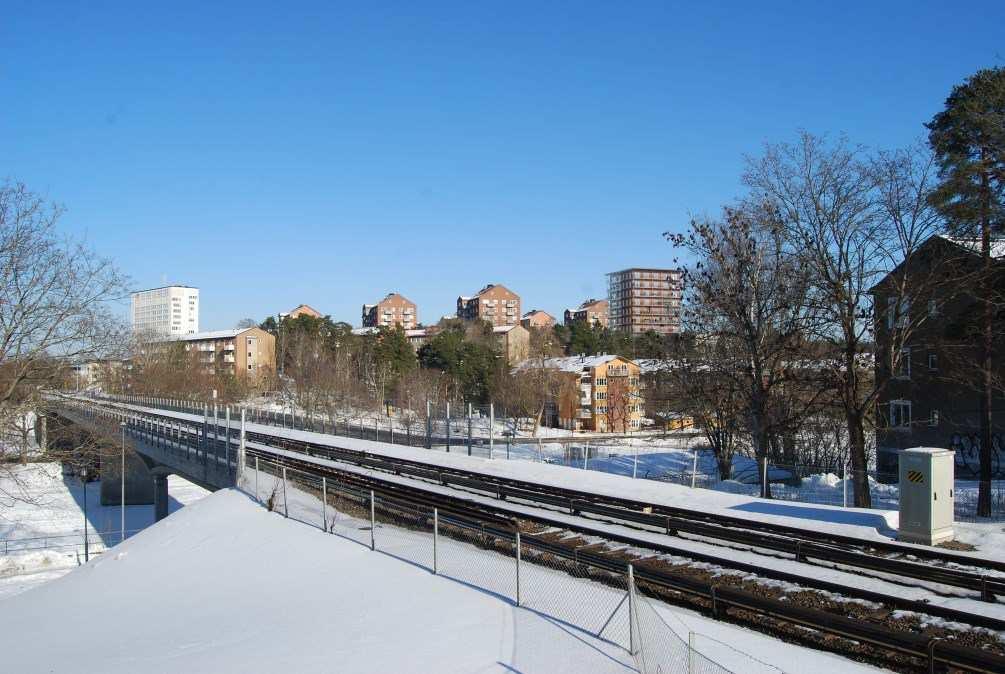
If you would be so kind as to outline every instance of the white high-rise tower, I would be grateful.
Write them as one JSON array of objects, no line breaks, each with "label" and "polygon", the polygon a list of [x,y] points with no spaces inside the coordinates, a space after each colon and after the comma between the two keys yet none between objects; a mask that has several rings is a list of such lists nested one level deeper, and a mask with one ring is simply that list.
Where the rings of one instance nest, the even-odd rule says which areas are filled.
[{"label": "white high-rise tower", "polygon": [[132,327],[134,334],[141,334],[153,336],[176,337],[197,333],[199,329],[199,289],[187,286],[168,286],[132,293]]}]

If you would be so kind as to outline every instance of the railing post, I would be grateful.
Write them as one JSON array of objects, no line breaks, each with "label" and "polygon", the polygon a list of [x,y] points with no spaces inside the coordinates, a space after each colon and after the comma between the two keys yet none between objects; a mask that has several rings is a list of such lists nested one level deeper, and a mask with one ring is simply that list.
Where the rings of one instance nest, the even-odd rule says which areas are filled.
[{"label": "railing post", "polygon": [[326,477],[322,475],[322,531],[327,532],[327,496]]},{"label": "railing post", "polygon": [[843,507],[847,508],[848,502],[848,463],[849,462],[845,461],[842,467],[842,471],[843,495]]},{"label": "railing post", "polygon": [[375,550],[375,495],[373,489],[370,492],[370,508],[371,530],[371,550]]},{"label": "railing post", "polygon": [[284,507],[284,516],[288,518],[288,500],[287,477],[287,467],[283,465],[282,470],[283,485]]},{"label": "railing post", "polygon": [[468,405],[467,416],[467,452],[468,456],[472,456],[472,405],[469,401]]},{"label": "railing post", "polygon": [[494,450],[494,403],[490,403],[489,433],[489,458],[492,459]]},{"label": "railing post", "polygon": [[695,671],[694,653],[694,632],[689,630],[688,639],[688,673],[690,674]]},{"label": "railing post", "polygon": [[427,404],[426,431],[426,449],[431,449],[432,424],[431,417],[431,402],[427,399]]},{"label": "railing post", "polygon": [[627,576],[628,582],[629,644],[629,653],[635,656],[636,652],[635,642],[637,637],[635,633],[635,593],[634,572],[632,564],[628,564],[628,572]]},{"label": "railing post", "polygon": [[697,463],[698,449],[696,446],[693,452],[693,460],[691,480],[691,488],[694,489],[696,485],[696,477]]},{"label": "railing post", "polygon": [[434,508],[433,513],[433,571],[434,575],[438,573],[438,533],[439,527],[438,512],[438,508]]},{"label": "railing post", "polygon": [[521,606],[521,588],[520,575],[522,554],[521,549],[521,536],[519,530],[515,533],[515,539],[516,579],[516,605]]},{"label": "railing post", "polygon": [[243,479],[246,460],[246,410],[242,406],[241,411],[241,416],[239,442],[239,449],[237,477],[238,482]]},{"label": "railing post", "polygon": [[257,503],[259,500],[259,458],[257,455],[255,458],[255,499]]},{"label": "railing post", "polygon": [[230,457],[231,449],[230,445],[231,437],[231,419],[230,406],[227,404],[225,411],[225,445],[226,443],[225,460],[226,471],[229,478],[231,473],[230,464]]}]

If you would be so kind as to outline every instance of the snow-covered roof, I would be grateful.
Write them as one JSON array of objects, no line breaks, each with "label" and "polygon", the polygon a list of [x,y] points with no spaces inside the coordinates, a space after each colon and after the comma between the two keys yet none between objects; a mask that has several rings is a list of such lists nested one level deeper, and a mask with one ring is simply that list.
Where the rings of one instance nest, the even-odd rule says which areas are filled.
[{"label": "snow-covered roof", "polygon": [[252,328],[244,328],[240,329],[235,329],[201,332],[175,337],[170,337],[168,341],[190,341],[213,340],[232,338]]},{"label": "snow-covered roof", "polygon": [[[546,358],[543,362],[543,367],[547,369],[554,369],[567,372],[578,372],[608,363],[621,357],[614,354],[603,354],[591,356],[578,356]],[[542,366],[542,362],[538,359],[529,359],[518,364],[515,369],[530,369]],[[623,358],[631,363],[630,359]]]},{"label": "snow-covered roof", "polygon": [[506,333],[513,329],[517,327],[517,325],[507,325],[505,326],[497,326],[493,327],[493,332],[498,333]]},{"label": "snow-covered roof", "polygon": [[360,328],[355,328],[352,330],[352,334],[357,335],[365,335],[374,334],[378,331],[378,327],[362,327]]},{"label": "snow-covered roof", "polygon": [[[973,254],[980,255],[982,250],[982,242],[980,238],[976,237],[956,237],[948,235],[938,235],[942,238],[956,245]],[[994,258],[1005,258],[1005,238],[991,238],[991,256]]]}]

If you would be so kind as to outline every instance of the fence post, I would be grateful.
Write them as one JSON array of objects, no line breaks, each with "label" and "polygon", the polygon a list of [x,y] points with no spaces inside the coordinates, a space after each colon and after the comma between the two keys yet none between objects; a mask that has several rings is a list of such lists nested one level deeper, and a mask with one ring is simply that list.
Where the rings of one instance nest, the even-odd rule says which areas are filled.
[{"label": "fence post", "polygon": [[226,441],[225,464],[227,473],[229,477],[231,471],[230,468],[231,463],[230,459],[231,449],[231,416],[230,407],[228,404],[225,411]]},{"label": "fence post", "polygon": [[426,449],[431,449],[431,437],[432,433],[431,422],[431,402],[427,399],[427,403],[426,430]]},{"label": "fence post", "polygon": [[371,550],[375,550],[375,495],[373,489],[370,492],[370,508],[371,530]]},{"label": "fence post", "polygon": [[288,518],[288,501],[287,478],[287,467],[283,465],[282,469],[283,485],[284,507],[284,516]]},{"label": "fence post", "polygon": [[255,499],[257,503],[259,500],[259,457],[255,456]]},{"label": "fence post", "polygon": [[445,421],[446,425],[446,452],[449,453],[450,451],[450,430],[451,432],[450,423],[450,403],[448,400],[446,403],[446,417]]},{"label": "fence post", "polygon": [[494,445],[494,403],[490,403],[489,444],[489,458],[492,459],[493,457]]},{"label": "fence post", "polygon": [[843,480],[842,478],[843,488],[843,507],[847,508],[848,502],[848,463],[847,461],[843,464],[842,468]]},{"label": "fence post", "polygon": [[470,457],[472,454],[472,405],[469,401],[468,405],[467,416],[467,453]]},{"label": "fence post", "polygon": [[694,648],[693,644],[694,638],[694,631],[689,631],[688,638],[688,672],[689,674],[693,673],[695,668],[694,657]]},{"label": "fence post", "polygon": [[521,586],[520,579],[521,557],[521,538],[519,530],[515,533],[515,544],[516,548],[515,552],[516,566],[516,605],[521,606]]},{"label": "fence post", "polygon": [[632,564],[628,564],[628,592],[629,636],[629,653],[635,655],[637,651],[635,645],[636,636],[635,631],[635,593],[634,572]]},{"label": "fence post", "polygon": [[697,446],[693,451],[693,461],[691,481],[691,488],[694,489],[696,485],[696,479],[697,459],[698,451]]},{"label": "fence post", "polygon": [[438,572],[438,526],[439,522],[438,517],[438,508],[434,508],[433,513],[433,572],[435,576]]},{"label": "fence post", "polygon": [[239,450],[237,478],[238,481],[243,480],[246,461],[246,410],[242,406],[241,411],[241,418],[239,442]]},{"label": "fence post", "polygon": [[327,498],[326,477],[322,475],[322,530],[327,532]]}]

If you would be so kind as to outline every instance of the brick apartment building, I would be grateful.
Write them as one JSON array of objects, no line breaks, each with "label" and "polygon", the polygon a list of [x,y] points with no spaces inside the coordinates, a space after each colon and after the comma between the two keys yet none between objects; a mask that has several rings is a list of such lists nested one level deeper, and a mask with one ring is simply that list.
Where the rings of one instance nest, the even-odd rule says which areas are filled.
[{"label": "brick apartment building", "polygon": [[494,326],[493,331],[499,349],[505,356],[508,365],[514,365],[527,359],[530,351],[530,331],[520,324],[504,326]]},{"label": "brick apartment building", "polygon": [[591,326],[598,325],[602,327],[609,327],[609,300],[599,300],[591,298],[585,301],[576,309],[566,309],[564,313],[564,325],[569,326],[574,323],[586,323]]},{"label": "brick apartment building", "polygon": [[301,304],[289,312],[279,313],[280,319],[288,318],[293,319],[299,318],[301,316],[308,316],[314,318],[321,318],[322,314],[307,304]]},{"label": "brick apartment building", "polygon": [[167,340],[173,342],[183,342],[185,350],[195,356],[199,365],[209,374],[224,373],[233,375],[253,383],[274,372],[276,367],[275,348],[275,336],[257,327],[197,333]]},{"label": "brick apartment building", "polygon": [[[941,447],[955,450],[957,478],[972,479],[978,475],[980,438],[980,399],[973,365],[979,358],[978,336],[981,311],[975,282],[967,280],[981,265],[979,240],[954,238],[939,235],[931,237],[910,257],[874,287],[875,373],[878,388],[876,441],[880,471],[897,470],[897,450],[918,446]],[[997,389],[992,398],[992,469],[997,476],[1005,475],[1005,426],[1002,422],[1005,398]],[[903,301],[898,312],[894,290],[905,273],[917,279],[952,279],[912,291],[910,281],[904,282],[911,302]],[[995,284],[998,294],[1005,288],[1005,239],[992,243],[992,254],[996,259]],[[999,329],[994,348],[998,354],[1005,352],[1005,344]],[[1005,375],[1005,367],[1000,367],[993,377],[999,384]],[[906,330],[908,335],[897,338],[897,330]]]},{"label": "brick apartment building", "polygon": [[651,330],[661,334],[673,334],[679,332],[680,320],[679,314],[683,288],[683,272],[678,269],[663,269],[631,268],[608,274],[609,321],[611,329],[632,334],[640,334]]},{"label": "brick apartment building", "polygon": [[526,328],[538,328],[547,329],[553,327],[556,323],[556,319],[545,311],[536,309],[524,314],[521,320],[521,325]]},{"label": "brick apartment building", "polygon": [[643,415],[643,401],[639,366],[631,360],[615,355],[579,356],[545,359],[542,364],[533,360],[522,363],[519,368],[543,367],[554,370],[563,378],[557,400],[547,406],[546,423],[568,429],[601,432],[631,432],[640,428]]},{"label": "brick apartment building", "polygon": [[457,298],[457,317],[466,320],[485,320],[490,322],[494,327],[520,324],[521,317],[521,301],[519,296],[500,284],[488,284],[472,297],[461,296]]},{"label": "brick apartment building", "polygon": [[419,322],[416,304],[399,294],[392,292],[376,304],[364,304],[362,310],[362,327],[391,327],[398,325],[407,330],[415,329]]}]

